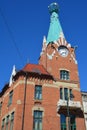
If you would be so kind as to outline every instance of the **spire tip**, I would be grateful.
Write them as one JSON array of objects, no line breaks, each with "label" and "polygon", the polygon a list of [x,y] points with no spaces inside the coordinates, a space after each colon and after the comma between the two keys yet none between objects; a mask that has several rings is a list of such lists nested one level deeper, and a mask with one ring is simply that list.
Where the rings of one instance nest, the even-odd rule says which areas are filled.
[{"label": "spire tip", "polygon": [[55,1],[55,3],[51,3],[48,7],[50,14],[52,14],[54,12],[58,13],[58,5]]}]

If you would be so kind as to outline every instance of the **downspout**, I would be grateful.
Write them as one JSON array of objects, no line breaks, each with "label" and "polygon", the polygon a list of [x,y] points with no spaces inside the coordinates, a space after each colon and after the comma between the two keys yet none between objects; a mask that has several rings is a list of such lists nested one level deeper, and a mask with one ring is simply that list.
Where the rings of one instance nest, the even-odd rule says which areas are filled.
[{"label": "downspout", "polygon": [[24,126],[25,118],[25,111],[26,99],[26,95],[27,83],[27,72],[25,72],[25,77],[24,90],[24,94],[23,105],[22,118],[22,129],[20,130],[24,130]]}]

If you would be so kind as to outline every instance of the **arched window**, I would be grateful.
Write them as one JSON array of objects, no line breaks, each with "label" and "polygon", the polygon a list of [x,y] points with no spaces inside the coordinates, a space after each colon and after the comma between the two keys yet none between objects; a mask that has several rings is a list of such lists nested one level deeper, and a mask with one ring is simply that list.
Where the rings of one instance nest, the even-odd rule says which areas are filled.
[{"label": "arched window", "polygon": [[69,80],[70,79],[69,72],[69,71],[64,70],[60,70],[60,79],[63,80]]}]

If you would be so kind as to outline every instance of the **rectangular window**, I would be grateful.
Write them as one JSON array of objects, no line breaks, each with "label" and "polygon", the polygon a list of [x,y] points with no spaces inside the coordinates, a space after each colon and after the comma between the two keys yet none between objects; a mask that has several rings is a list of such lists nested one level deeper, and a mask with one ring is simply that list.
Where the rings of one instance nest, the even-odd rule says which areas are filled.
[{"label": "rectangular window", "polygon": [[1,116],[2,108],[2,102],[0,102],[0,114]]},{"label": "rectangular window", "polygon": [[5,128],[5,117],[2,121],[2,130],[6,129]]},{"label": "rectangular window", "polygon": [[40,100],[42,99],[42,86],[36,85],[35,88],[35,99]]},{"label": "rectangular window", "polygon": [[69,97],[69,100],[73,100],[74,96],[72,93],[72,89],[64,88],[60,88],[60,99],[67,100]]},{"label": "rectangular window", "polygon": [[6,130],[8,130],[9,118],[9,114],[6,118]]},{"label": "rectangular window", "polygon": [[70,100],[73,100],[72,88],[71,90],[70,88],[69,93]]},{"label": "rectangular window", "polygon": [[9,98],[8,105],[9,107],[12,103],[13,93],[13,89],[9,94]]},{"label": "rectangular window", "polygon": [[10,130],[13,130],[14,120],[14,112],[12,112],[11,115],[10,127]]},{"label": "rectangular window", "polygon": [[70,121],[71,130],[76,130],[76,120],[75,122],[76,118],[73,114],[72,116],[71,114]]},{"label": "rectangular window", "polygon": [[61,125],[61,130],[66,130],[66,116],[63,114],[60,115]]},{"label": "rectangular window", "polygon": [[68,98],[68,88],[64,88],[64,100],[67,100]]},{"label": "rectangular window", "polygon": [[42,130],[42,111],[34,111],[33,124],[33,130]]},{"label": "rectangular window", "polygon": [[61,70],[60,73],[60,79],[63,80],[69,80],[69,71],[63,70]]},{"label": "rectangular window", "polygon": [[[67,130],[67,129],[69,127],[68,125],[70,125],[70,130],[76,130],[76,121],[75,121],[75,116],[74,115],[70,115],[70,122],[67,122],[68,120],[66,120],[66,116],[63,114],[60,115],[60,121],[61,121],[61,130]],[[67,123],[70,123],[67,125]],[[67,122],[67,123],[66,123]]]},{"label": "rectangular window", "polygon": [[63,99],[63,90],[64,89],[60,88],[60,99]]}]

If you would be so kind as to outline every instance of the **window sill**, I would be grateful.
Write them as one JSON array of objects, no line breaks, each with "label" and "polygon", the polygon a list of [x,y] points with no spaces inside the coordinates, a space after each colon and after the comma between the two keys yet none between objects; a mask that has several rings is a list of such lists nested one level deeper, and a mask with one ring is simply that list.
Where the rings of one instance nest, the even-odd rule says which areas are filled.
[{"label": "window sill", "polygon": [[42,104],[42,99],[34,99],[34,104]]},{"label": "window sill", "polygon": [[58,79],[58,81],[62,82],[71,83],[79,83],[79,81],[69,80],[71,79],[67,80]]}]

